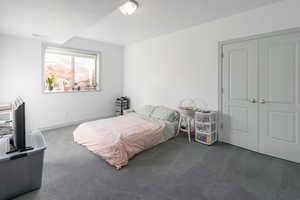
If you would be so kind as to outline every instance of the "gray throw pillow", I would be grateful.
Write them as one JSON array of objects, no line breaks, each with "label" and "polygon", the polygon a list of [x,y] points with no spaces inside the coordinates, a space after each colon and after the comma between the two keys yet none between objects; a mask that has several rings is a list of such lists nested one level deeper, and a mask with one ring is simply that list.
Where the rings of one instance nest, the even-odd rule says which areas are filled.
[{"label": "gray throw pillow", "polygon": [[178,115],[177,111],[170,108],[169,108],[162,106],[157,106],[154,110],[151,115],[152,118],[161,119],[159,120],[164,120],[172,122],[176,121],[178,117]]}]

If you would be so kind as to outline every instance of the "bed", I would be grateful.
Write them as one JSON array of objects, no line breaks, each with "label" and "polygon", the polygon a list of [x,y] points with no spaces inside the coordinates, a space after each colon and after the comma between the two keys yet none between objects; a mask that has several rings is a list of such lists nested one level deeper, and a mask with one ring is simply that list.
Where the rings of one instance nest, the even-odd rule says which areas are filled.
[{"label": "bed", "polygon": [[122,116],[99,120],[83,123],[76,128],[73,134],[75,142],[86,147],[87,149],[100,156],[110,164],[118,169],[128,164],[129,159],[135,155],[143,151],[153,147],[174,137],[177,131],[179,118],[179,113],[172,109],[162,106],[154,106],[148,105],[136,110],[136,111]]}]

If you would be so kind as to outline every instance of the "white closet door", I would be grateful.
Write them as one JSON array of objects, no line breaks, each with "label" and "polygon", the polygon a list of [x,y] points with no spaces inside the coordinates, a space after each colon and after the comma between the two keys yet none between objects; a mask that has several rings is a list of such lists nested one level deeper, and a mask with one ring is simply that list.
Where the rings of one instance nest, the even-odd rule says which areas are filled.
[{"label": "white closet door", "polygon": [[257,55],[258,45],[256,40],[244,42],[243,43],[231,44],[223,46],[223,77],[223,128],[222,141],[256,151],[258,146],[258,118],[257,120],[258,112],[258,105],[256,101],[258,96],[258,57]]},{"label": "white closet door", "polygon": [[300,58],[300,33],[296,34],[289,34],[280,36],[276,36],[259,40],[259,47],[260,63],[259,72],[259,88],[260,92],[259,107],[259,152],[293,161],[300,162],[300,136],[299,123],[300,118],[299,114],[300,98],[300,80],[299,82],[300,72],[299,64]]}]

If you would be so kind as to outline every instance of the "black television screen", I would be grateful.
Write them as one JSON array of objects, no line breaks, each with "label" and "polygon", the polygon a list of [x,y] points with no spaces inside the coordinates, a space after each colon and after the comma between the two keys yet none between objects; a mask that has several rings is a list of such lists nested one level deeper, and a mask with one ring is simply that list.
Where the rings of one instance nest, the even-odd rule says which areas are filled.
[{"label": "black television screen", "polygon": [[26,148],[26,139],[25,117],[25,103],[19,96],[15,101],[12,106],[14,119],[14,144],[15,150],[20,151],[24,151]]}]

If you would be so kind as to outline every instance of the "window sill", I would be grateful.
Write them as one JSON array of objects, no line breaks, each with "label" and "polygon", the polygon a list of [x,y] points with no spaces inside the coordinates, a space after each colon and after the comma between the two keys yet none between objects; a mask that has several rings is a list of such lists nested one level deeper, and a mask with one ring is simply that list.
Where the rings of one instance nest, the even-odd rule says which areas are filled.
[{"label": "window sill", "polygon": [[102,91],[99,89],[95,89],[97,90],[80,90],[64,91],[51,91],[45,90],[41,93],[46,94],[65,94],[80,93],[93,93]]}]

